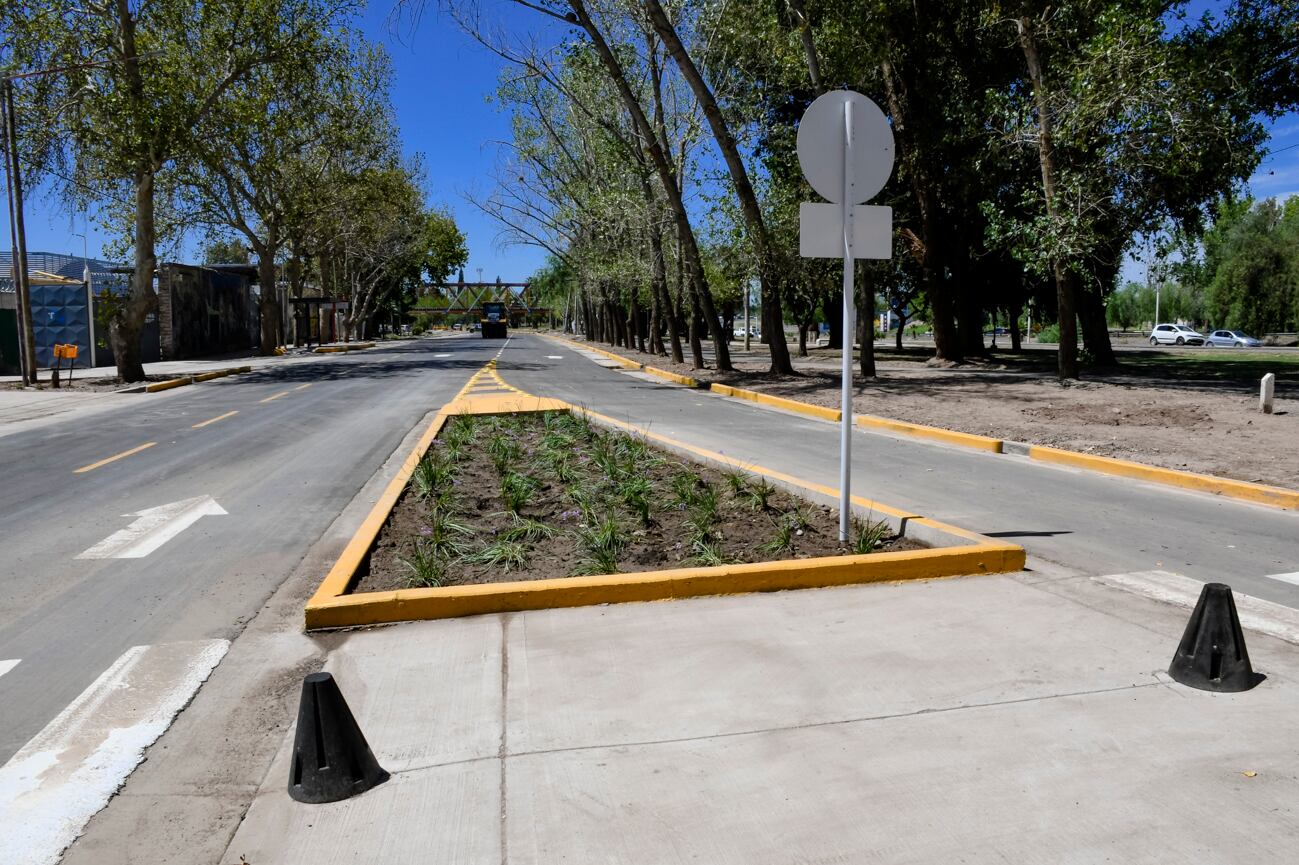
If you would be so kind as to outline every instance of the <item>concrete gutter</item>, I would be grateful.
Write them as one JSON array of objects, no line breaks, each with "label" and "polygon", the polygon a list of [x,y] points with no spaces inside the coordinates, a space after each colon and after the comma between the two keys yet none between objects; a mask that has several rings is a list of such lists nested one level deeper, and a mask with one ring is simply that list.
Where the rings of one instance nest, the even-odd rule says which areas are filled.
[{"label": "concrete gutter", "polygon": [[[859,511],[888,522],[895,533],[934,545],[933,549],[582,577],[352,594],[347,593],[366,564],[371,550],[417,465],[450,416],[463,413],[492,414],[555,410],[580,411],[567,403],[532,396],[504,383],[490,361],[436,416],[403,461],[401,467],[304,609],[306,629],[348,627],[421,619],[436,619],[489,613],[782,590],[1017,571],[1025,567],[1024,549],[859,497],[852,500]],[[625,429],[697,459],[761,475],[804,495],[837,500],[837,491],[786,474],[736,462],[722,455],[690,446],[590,411],[584,414],[607,426]]]}]

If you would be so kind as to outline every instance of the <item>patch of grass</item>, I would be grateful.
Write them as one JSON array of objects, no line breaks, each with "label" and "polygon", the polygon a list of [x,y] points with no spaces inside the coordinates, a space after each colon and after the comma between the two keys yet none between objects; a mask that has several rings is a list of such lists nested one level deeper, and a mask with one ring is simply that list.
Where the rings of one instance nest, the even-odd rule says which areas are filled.
[{"label": "patch of grass", "polygon": [[593,576],[615,574],[619,572],[618,565],[618,553],[607,550],[588,551],[588,557],[583,559],[571,572],[573,576]]},{"label": "patch of grass", "polygon": [[634,475],[623,480],[618,484],[616,492],[622,501],[628,508],[640,521],[643,526],[648,526],[651,522],[652,499],[655,491],[653,486],[644,475]]},{"label": "patch of grass", "polygon": [[440,451],[432,451],[417,463],[411,477],[411,487],[416,496],[421,499],[427,499],[440,491],[448,483],[455,473],[455,463]]},{"label": "patch of grass", "polygon": [[429,514],[428,520],[420,529],[420,543],[428,547],[433,552],[446,557],[462,555],[468,547],[465,539],[473,535],[473,530],[470,526],[456,522],[451,512],[446,510],[435,510]]},{"label": "patch of grass", "polygon": [[718,541],[697,541],[692,544],[693,553],[690,560],[696,564],[709,567],[718,566],[735,562],[732,557],[727,556]]},{"label": "patch of grass", "polygon": [[527,547],[520,542],[507,540],[503,538],[477,551],[464,555],[461,560],[467,564],[484,565],[500,567],[507,571],[525,566],[527,559]]},{"label": "patch of grass", "polygon": [[517,462],[521,454],[521,449],[518,443],[501,432],[492,436],[488,441],[486,447],[489,458],[498,474],[504,477]]},{"label": "patch of grass", "polygon": [[406,586],[411,587],[439,587],[443,585],[446,575],[446,561],[425,539],[417,539],[412,553],[406,557],[399,557],[398,560],[407,572]]},{"label": "patch of grass", "polygon": [[723,473],[733,498],[742,498],[748,491],[749,484],[752,480],[751,476],[744,472],[736,470]]},{"label": "patch of grass", "polygon": [[512,515],[516,515],[533,500],[540,484],[534,479],[516,472],[506,472],[502,477],[500,487],[500,493],[506,511]]},{"label": "patch of grass", "polygon": [[883,545],[884,541],[890,536],[891,528],[886,521],[858,520],[854,518],[853,523],[852,551],[857,554],[870,554]]},{"label": "patch of grass", "polygon": [[807,506],[802,504],[797,504],[792,511],[785,513],[785,518],[796,532],[803,532],[808,530],[811,524]]},{"label": "patch of grass", "polygon": [[577,531],[578,543],[589,552],[610,552],[616,555],[626,547],[630,540],[629,536],[625,533],[612,513],[602,519]]},{"label": "patch of grass", "polygon": [[532,543],[554,536],[559,533],[557,529],[539,520],[513,514],[514,523],[499,536],[504,540],[509,541]]},{"label": "patch of grass", "polygon": [[770,511],[770,499],[776,494],[776,488],[765,479],[761,478],[749,485],[745,493],[746,500],[751,510]]},{"label": "patch of grass", "polygon": [[795,529],[789,520],[782,519],[776,527],[776,531],[771,539],[758,548],[762,552],[771,555],[780,555],[792,552]]},{"label": "patch of grass", "polygon": [[453,447],[459,450],[475,442],[477,435],[477,417],[470,415],[462,415],[454,418],[450,421],[442,438],[446,441],[449,447]]}]

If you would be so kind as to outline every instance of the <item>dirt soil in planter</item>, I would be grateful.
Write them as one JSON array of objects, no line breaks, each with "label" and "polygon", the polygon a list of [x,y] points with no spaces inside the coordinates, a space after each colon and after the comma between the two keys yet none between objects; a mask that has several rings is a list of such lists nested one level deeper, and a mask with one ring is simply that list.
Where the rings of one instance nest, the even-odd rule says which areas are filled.
[{"label": "dirt soil in planter", "polygon": [[[460,585],[542,579],[611,572],[591,549],[599,529],[616,525],[616,572],[636,572],[736,562],[755,562],[855,554],[858,548],[838,542],[838,513],[741,473],[724,473],[652,447],[642,439],[588,425],[585,420],[561,413],[452,419],[425,460],[455,466],[441,485],[420,484],[419,471],[391,514],[370,557],[369,573],[359,579],[352,592],[368,592],[427,585]],[[506,472],[522,475],[531,493],[512,515],[502,495],[502,475],[493,459],[494,452]],[[508,534],[526,518],[549,526],[549,536],[510,542]],[[892,537],[881,523],[876,551],[916,549],[925,545]],[[503,548],[521,561],[491,564],[474,560],[487,550]],[[627,498],[639,492],[649,507],[649,522],[645,522]],[[469,530],[438,533],[432,529],[441,518]],[[445,534],[458,548],[437,554],[434,541]],[[786,532],[789,546],[773,550],[772,543]],[[418,575],[412,564],[422,560],[433,565]],[[706,518],[708,498],[715,500],[715,519]],[[473,442],[459,442],[472,427]]]}]

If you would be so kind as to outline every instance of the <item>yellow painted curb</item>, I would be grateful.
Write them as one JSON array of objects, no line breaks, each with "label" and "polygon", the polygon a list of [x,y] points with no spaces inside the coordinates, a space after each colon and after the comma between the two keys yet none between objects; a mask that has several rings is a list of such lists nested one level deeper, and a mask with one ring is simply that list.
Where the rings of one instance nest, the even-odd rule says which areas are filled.
[{"label": "yellow painted curb", "polygon": [[714,595],[777,591],[1015,571],[1023,568],[1022,548],[1003,545],[963,547],[671,570],[596,577],[578,577],[440,588],[399,590],[312,600],[305,611],[307,628],[339,627],[517,611],[686,598]]},{"label": "yellow painted curb", "polygon": [[842,420],[842,410],[820,406],[718,383],[713,383],[710,387],[711,391],[726,396],[772,406],[789,411],[835,422]]},{"label": "yellow painted curb", "polygon": [[[524,410],[581,410],[561,401],[535,397],[506,384],[489,361],[433,419],[303,611],[307,629],[357,626],[420,619],[433,619],[500,612],[822,587],[864,583],[1019,571],[1025,566],[1025,549],[853,496],[854,504],[969,540],[967,545],[921,550],[656,571],[629,574],[347,594],[417,465],[450,416],[461,411],[496,412],[512,404]],[[648,432],[585,410],[589,416],[704,457],[710,461],[739,466],[737,461]],[[743,469],[825,494],[836,493],[830,488],[746,464]],[[514,392],[508,395],[474,396],[474,390],[482,390],[485,378]]]},{"label": "yellow painted curb", "polygon": [[1235,499],[1286,509],[1299,509],[1299,491],[1176,470],[1157,467],[1116,458],[1087,454],[1031,444],[1028,449],[1028,458],[1058,464],[1192,490],[1216,494]]},{"label": "yellow painted curb", "polygon": [[690,388],[698,388],[701,386],[699,381],[693,378],[646,365],[641,365],[641,371],[647,374]]},{"label": "yellow painted curb", "polygon": [[241,368],[230,368],[228,369],[214,371],[197,375],[193,377],[195,382],[202,382],[232,375],[241,371]]},{"label": "yellow painted curb", "polygon": [[351,351],[373,348],[376,344],[372,342],[367,343],[353,343],[342,345],[317,347],[313,352],[325,354],[330,353],[343,353]]},{"label": "yellow painted curb", "polygon": [[157,392],[167,390],[192,384],[196,380],[192,377],[184,377],[150,384],[145,387],[145,391],[149,393]]},{"label": "yellow painted curb", "polygon": [[1002,440],[980,435],[966,433],[868,415],[859,415],[854,422],[863,427],[878,429],[901,434],[999,454],[1003,452],[1003,444]]}]

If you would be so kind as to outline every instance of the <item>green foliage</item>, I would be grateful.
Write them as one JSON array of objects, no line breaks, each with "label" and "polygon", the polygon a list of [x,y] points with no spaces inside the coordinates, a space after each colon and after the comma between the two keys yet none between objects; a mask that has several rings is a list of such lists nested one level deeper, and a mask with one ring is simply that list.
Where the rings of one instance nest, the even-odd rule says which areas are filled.
[{"label": "green foliage", "polygon": [[852,551],[857,554],[866,554],[871,553],[881,547],[891,534],[891,529],[887,521],[860,520],[853,518]]},{"label": "green foliage", "polygon": [[702,566],[711,567],[732,563],[736,560],[725,553],[719,542],[715,540],[694,540],[692,544],[692,551],[691,562]]},{"label": "green foliage", "polygon": [[539,483],[531,477],[508,470],[501,478],[500,491],[503,503],[507,512],[516,515],[532,501],[539,487]]},{"label": "green foliage", "polygon": [[770,500],[776,494],[776,489],[766,478],[761,478],[750,484],[743,494],[750,508],[754,510],[767,511],[771,509]]},{"label": "green foliage", "polygon": [[508,541],[532,543],[555,536],[559,532],[555,528],[539,520],[519,516],[518,513],[513,513],[513,524],[500,535],[502,539]]},{"label": "green foliage", "polygon": [[467,564],[500,567],[507,571],[524,566],[527,562],[527,548],[524,544],[502,538],[491,544],[477,551],[464,555],[461,560]]},{"label": "green foliage", "polygon": [[447,563],[444,557],[429,543],[421,539],[417,539],[411,554],[406,557],[399,557],[398,560],[408,572],[407,583],[408,587],[441,587],[445,581]]},{"label": "green foliage", "polygon": [[435,448],[423,457],[417,464],[411,476],[411,486],[416,496],[421,499],[427,499],[442,490],[455,474],[455,463],[448,455]]},{"label": "green foliage", "polygon": [[777,523],[774,535],[771,539],[759,547],[760,551],[770,555],[781,555],[792,551],[795,534],[795,527],[788,519],[782,519]]},{"label": "green foliage", "polygon": [[430,512],[425,525],[421,527],[419,545],[428,552],[445,557],[461,556],[467,548],[466,539],[473,534],[473,528],[455,521],[453,513],[447,510],[439,509]]}]

